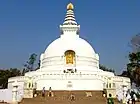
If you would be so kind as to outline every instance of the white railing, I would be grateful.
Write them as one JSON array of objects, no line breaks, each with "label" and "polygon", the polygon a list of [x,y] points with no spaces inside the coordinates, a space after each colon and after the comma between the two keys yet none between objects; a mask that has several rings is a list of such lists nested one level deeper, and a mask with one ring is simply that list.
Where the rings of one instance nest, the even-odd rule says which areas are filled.
[{"label": "white railing", "polygon": [[106,77],[94,74],[71,74],[67,73],[69,74],[46,74],[37,76],[36,75],[34,79],[37,81],[38,80],[51,80],[49,79],[54,80],[58,79],[57,80],[71,79],[72,81],[72,79],[77,80],[86,80],[84,79],[89,80],[93,80],[98,79],[104,81],[106,80]]}]

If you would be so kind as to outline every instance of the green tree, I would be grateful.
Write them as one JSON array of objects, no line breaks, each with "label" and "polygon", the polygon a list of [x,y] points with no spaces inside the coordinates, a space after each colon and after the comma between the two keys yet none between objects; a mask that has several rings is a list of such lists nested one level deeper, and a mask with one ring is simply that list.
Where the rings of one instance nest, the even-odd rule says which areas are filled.
[{"label": "green tree", "polygon": [[131,79],[131,82],[135,82],[139,87],[140,83],[139,84],[140,80],[140,52],[136,52],[136,53],[133,52],[129,54],[129,63],[127,65],[127,70],[129,74],[129,78]]},{"label": "green tree", "polygon": [[105,66],[100,64],[99,67],[101,70],[111,72],[115,73],[115,70],[108,68]]},{"label": "green tree", "polygon": [[36,68],[37,71],[40,67],[40,61],[41,63],[40,59]]},{"label": "green tree", "polygon": [[129,62],[127,65],[127,72],[129,76],[129,77],[131,80],[131,85],[133,82],[136,83],[137,86],[140,86],[140,34],[135,35],[133,38],[132,38],[130,42],[131,42],[130,47],[131,45],[132,50],[131,54],[130,52],[128,56]]},{"label": "green tree", "polygon": [[124,71],[119,75],[117,76],[129,77],[129,75],[128,71]]},{"label": "green tree", "polygon": [[23,67],[21,74],[23,77],[27,71],[28,73],[28,69],[24,68]]},{"label": "green tree", "polygon": [[34,65],[37,58],[37,56],[34,52],[33,54],[31,54],[28,60],[24,66],[26,69],[25,68],[26,72],[31,71],[35,70],[34,69]]},{"label": "green tree", "polygon": [[11,69],[4,70],[0,70],[0,84],[1,88],[7,88],[8,80],[8,78],[18,76],[22,75],[21,74],[20,70],[19,70],[16,68],[9,68]]}]

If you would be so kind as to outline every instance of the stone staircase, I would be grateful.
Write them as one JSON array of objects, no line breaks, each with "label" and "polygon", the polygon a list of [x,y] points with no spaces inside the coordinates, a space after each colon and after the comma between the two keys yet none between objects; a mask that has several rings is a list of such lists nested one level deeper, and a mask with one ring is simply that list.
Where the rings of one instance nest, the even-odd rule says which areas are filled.
[{"label": "stone staircase", "polygon": [[[86,91],[69,91],[71,92],[67,91],[52,91],[54,95],[54,97],[48,97],[48,92],[46,92],[45,97],[43,97],[41,96],[41,92],[39,91],[38,93],[40,94],[36,97],[29,99],[26,98],[22,100],[20,104],[107,104],[107,102],[106,97],[105,99],[102,95],[102,91],[87,91],[91,94],[93,95],[90,97],[86,97]],[[75,100],[73,101],[72,102],[70,98],[71,94],[73,94],[75,96]],[[117,104],[117,103],[118,102],[114,103]]]}]

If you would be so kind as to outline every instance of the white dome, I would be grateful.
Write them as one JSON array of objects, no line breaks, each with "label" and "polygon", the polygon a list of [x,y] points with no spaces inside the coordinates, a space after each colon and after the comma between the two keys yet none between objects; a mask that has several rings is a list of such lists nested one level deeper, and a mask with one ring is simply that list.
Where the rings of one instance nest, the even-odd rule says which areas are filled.
[{"label": "white dome", "polygon": [[45,52],[45,57],[50,57],[59,56],[63,56],[65,52],[65,51],[69,50],[73,50],[76,54],[78,56],[92,57],[96,57],[94,56],[96,55],[94,50],[88,42],[83,39],[73,36],[75,37],[62,37],[55,40],[49,45]]},{"label": "white dome", "polygon": [[[79,37],[80,25],[78,25],[74,17],[74,13],[72,9],[68,9],[67,12],[65,19],[62,25],[60,25],[60,34],[61,32],[60,38],[57,39],[52,42],[47,48],[44,53],[40,56],[41,63],[40,67],[43,68],[40,70],[49,71],[63,71],[66,69],[71,69],[75,70],[76,69],[80,71],[81,70],[86,70],[84,69],[91,70],[98,70],[99,68],[99,58],[98,54],[96,54],[94,50],[90,44],[86,41],[83,39]],[[66,57],[62,57],[68,53],[64,53],[66,52],[70,52],[67,50],[71,50],[74,51],[74,57],[72,58],[67,55]],[[69,63],[69,61],[74,61],[71,63]]]},{"label": "white dome", "polygon": [[74,13],[72,9],[68,9],[66,15],[64,23],[61,26],[60,24],[60,29],[61,33],[60,38],[57,39],[52,42],[48,47],[43,55],[43,58],[59,56],[59,57],[64,56],[64,53],[69,50],[73,50],[75,52],[76,56],[81,56],[93,58],[98,59],[98,55],[97,55],[92,47],[88,42],[83,39],[79,37],[80,25],[78,25],[74,17]]}]

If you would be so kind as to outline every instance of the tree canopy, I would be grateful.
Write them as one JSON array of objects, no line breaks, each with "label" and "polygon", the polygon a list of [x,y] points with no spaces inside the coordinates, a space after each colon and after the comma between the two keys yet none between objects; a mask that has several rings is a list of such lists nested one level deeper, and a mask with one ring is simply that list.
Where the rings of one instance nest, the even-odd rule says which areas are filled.
[{"label": "tree canopy", "polygon": [[128,56],[129,62],[127,65],[127,72],[131,80],[131,82],[137,83],[135,84],[138,86],[140,86],[140,34],[138,34],[132,38],[130,42],[131,42],[132,53],[131,51]]},{"label": "tree canopy", "polygon": [[24,65],[24,67],[25,67],[23,71],[25,71],[26,72],[35,70],[34,65],[37,58],[37,54],[33,53],[34,54],[31,54],[28,60]]},{"label": "tree canopy", "polygon": [[101,70],[111,72],[115,73],[115,70],[110,68],[108,68],[105,66],[100,64],[99,67]]},{"label": "tree canopy", "polygon": [[8,78],[18,76],[22,75],[21,74],[20,70],[16,68],[9,68],[11,69],[4,70],[0,69],[0,87],[3,88],[7,88],[8,80]]},{"label": "tree canopy", "polygon": [[133,52],[129,54],[129,61],[131,61],[127,64],[127,68],[128,74],[131,76],[129,76],[132,82],[135,82],[137,86],[140,86],[140,52],[133,53]]},{"label": "tree canopy", "polygon": [[40,67],[40,62],[39,60],[37,68],[34,66],[35,62],[37,58],[37,56],[34,52],[33,54],[31,54],[27,62],[26,61],[26,65],[25,63],[24,66],[23,70],[18,69],[16,68],[12,68],[5,70],[0,69],[0,88],[7,88],[8,80],[8,78],[12,77],[21,76],[22,76],[27,72],[35,70],[38,68]]}]

